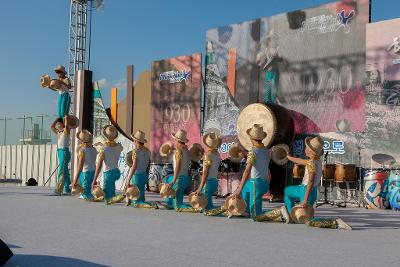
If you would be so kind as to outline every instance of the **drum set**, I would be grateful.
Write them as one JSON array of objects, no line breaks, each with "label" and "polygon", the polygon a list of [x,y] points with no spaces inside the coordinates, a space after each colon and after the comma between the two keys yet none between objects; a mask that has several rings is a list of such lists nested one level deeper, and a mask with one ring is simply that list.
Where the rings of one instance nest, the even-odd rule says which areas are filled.
[{"label": "drum set", "polygon": [[[325,162],[323,166],[323,171],[322,184],[324,188],[324,200],[317,205],[329,204],[341,207],[346,207],[346,203],[353,202],[360,207],[364,207],[370,209],[400,209],[400,165],[396,165],[393,157],[385,154],[375,154],[371,157],[375,162],[381,165],[381,168],[364,168],[358,167],[354,164],[349,164],[337,163],[333,164]],[[340,189],[345,189],[345,195],[341,202],[328,201],[327,193],[328,189],[333,183]],[[304,174],[303,167],[295,165],[293,169],[293,177],[301,179]],[[348,189],[357,191],[352,200],[348,201],[347,192]]]}]

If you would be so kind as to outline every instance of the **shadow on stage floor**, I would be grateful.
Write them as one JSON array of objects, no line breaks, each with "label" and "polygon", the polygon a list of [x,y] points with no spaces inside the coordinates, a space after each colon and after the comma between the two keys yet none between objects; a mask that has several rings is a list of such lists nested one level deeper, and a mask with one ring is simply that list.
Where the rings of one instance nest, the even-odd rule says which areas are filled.
[{"label": "shadow on stage floor", "polygon": [[11,267],[18,266],[28,266],[32,267],[39,266],[55,266],[59,267],[68,266],[77,266],[100,267],[107,267],[107,265],[96,264],[96,263],[86,261],[77,259],[62,257],[43,255],[26,255],[21,254],[15,255],[3,266]]}]

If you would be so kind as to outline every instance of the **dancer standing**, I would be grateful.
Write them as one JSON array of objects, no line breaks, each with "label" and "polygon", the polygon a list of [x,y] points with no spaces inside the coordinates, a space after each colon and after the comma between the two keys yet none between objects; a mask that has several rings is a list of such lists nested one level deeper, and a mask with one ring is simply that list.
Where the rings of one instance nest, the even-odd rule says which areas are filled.
[{"label": "dancer standing", "polygon": [[113,204],[122,201],[125,197],[122,195],[116,195],[115,190],[115,182],[119,179],[121,174],[118,165],[119,158],[121,153],[123,149],[120,143],[116,143],[115,140],[118,136],[118,132],[116,128],[112,125],[108,125],[103,128],[102,132],[103,136],[106,140],[98,156],[98,160],[96,168],[94,180],[92,186],[97,185],[97,180],[104,163],[103,180],[103,190],[105,193],[105,199],[106,204]]},{"label": "dancer standing", "polygon": [[63,190],[67,196],[71,193],[70,184],[70,174],[68,166],[71,158],[70,147],[71,140],[70,139],[70,131],[78,126],[79,122],[77,118],[73,116],[67,116],[64,118],[58,118],[52,123],[51,128],[53,132],[57,135],[58,143],[57,154],[58,162],[57,185],[54,194],[57,195],[63,195]]},{"label": "dancer standing", "polygon": [[78,154],[78,168],[74,179],[72,184],[72,188],[75,188],[78,183],[78,180],[84,191],[81,195],[82,198],[89,201],[93,201],[93,196],[91,192],[92,183],[93,183],[96,166],[96,162],[97,150],[93,146],[93,137],[91,133],[86,130],[82,130],[77,133],[76,137],[81,143],[77,150]]},{"label": "dancer standing", "polygon": [[[148,168],[150,161],[150,152],[144,145],[147,141],[145,138],[145,133],[139,130],[135,132],[135,134],[131,136],[134,141],[135,147],[132,151],[132,164],[125,187],[125,189],[129,188],[133,184],[137,186],[140,192],[140,196],[138,200],[133,201],[134,207],[141,208],[158,208],[156,204],[150,203],[145,201],[145,185],[147,184],[149,177],[148,172]],[[128,200],[128,204],[131,204],[131,200]]]},{"label": "dancer standing", "polygon": [[56,90],[60,91],[59,92],[58,101],[58,117],[63,118],[67,115],[69,114],[71,99],[69,92],[71,88],[71,82],[70,80],[66,75],[65,67],[60,65],[53,69],[58,76],[58,79],[60,83],[60,88]]}]

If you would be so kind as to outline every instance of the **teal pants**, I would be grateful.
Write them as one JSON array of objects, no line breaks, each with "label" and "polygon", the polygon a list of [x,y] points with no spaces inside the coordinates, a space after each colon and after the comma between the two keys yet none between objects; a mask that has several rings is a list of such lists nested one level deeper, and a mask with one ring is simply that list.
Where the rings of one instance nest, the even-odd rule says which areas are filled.
[{"label": "teal pants", "polygon": [[68,167],[68,165],[71,159],[71,154],[68,148],[60,148],[57,151],[59,165],[58,166],[57,185],[60,181],[60,179],[64,179],[64,192],[69,193],[71,192],[70,186],[71,182],[70,177],[70,173]]},{"label": "teal pants", "polygon": [[[289,215],[292,209],[295,205],[297,201],[301,202],[303,201],[307,186],[305,185],[298,185],[294,186],[289,186],[285,188],[284,193],[284,202],[287,209],[289,213]],[[309,206],[315,205],[314,204],[317,199],[317,187],[313,187],[311,191],[307,202]]]},{"label": "teal pants", "polygon": [[135,205],[136,204],[147,204],[145,201],[145,185],[147,184],[149,177],[147,173],[135,173],[132,177],[131,183],[137,186],[140,192],[140,196],[138,200],[137,201],[133,201]]},{"label": "teal pants", "polygon": [[[168,206],[173,207],[176,209],[186,208],[190,208],[190,206],[188,205],[183,204],[183,200],[184,194],[185,189],[190,186],[190,177],[187,175],[181,175],[183,176],[179,176],[175,183],[174,182],[173,189],[175,190],[176,194],[175,193],[175,198],[168,198],[166,199],[166,203]],[[173,179],[172,175],[168,177],[165,180],[166,183],[171,183]]]},{"label": "teal pants", "polygon": [[93,199],[93,196],[91,192],[92,190],[92,184],[94,179],[95,171],[88,171],[86,172],[81,172],[80,177],[80,184],[83,188],[84,190],[82,194],[82,197],[87,200],[89,199]]},{"label": "teal pants", "polygon": [[251,217],[253,220],[258,216],[262,214],[262,196],[268,191],[269,187],[269,183],[264,179],[255,179],[251,178],[246,181],[246,182],[242,191],[242,197],[243,199],[246,203],[246,212],[250,213]]},{"label": "teal pants", "polygon": [[105,201],[111,200],[116,194],[115,193],[115,182],[119,179],[121,174],[119,169],[113,169],[111,170],[110,170],[103,172],[103,189],[105,193]]},{"label": "teal pants", "polygon": [[202,190],[202,192],[206,197],[208,202],[206,207],[205,210],[209,210],[214,209],[214,206],[212,201],[212,197],[214,193],[218,190],[218,180],[215,178],[208,178]]},{"label": "teal pants", "polygon": [[59,118],[63,118],[67,115],[69,114],[70,106],[71,102],[71,98],[69,93],[65,91],[58,95],[58,116]]}]

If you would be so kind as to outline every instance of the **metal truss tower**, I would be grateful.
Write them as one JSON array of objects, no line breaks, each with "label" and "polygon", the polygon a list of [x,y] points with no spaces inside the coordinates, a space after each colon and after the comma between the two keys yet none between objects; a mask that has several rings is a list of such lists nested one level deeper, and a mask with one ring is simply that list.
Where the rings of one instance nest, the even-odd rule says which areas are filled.
[{"label": "metal truss tower", "polygon": [[[73,86],[74,84],[74,78],[76,71],[80,70],[85,69],[87,56],[90,64],[90,50],[91,28],[92,10],[93,0],[70,0],[70,17],[69,30],[68,63],[68,69],[67,71]],[[88,24],[89,22],[89,39],[87,32]],[[87,48],[88,46],[88,56],[87,53]],[[87,41],[90,43],[87,45]]]}]

